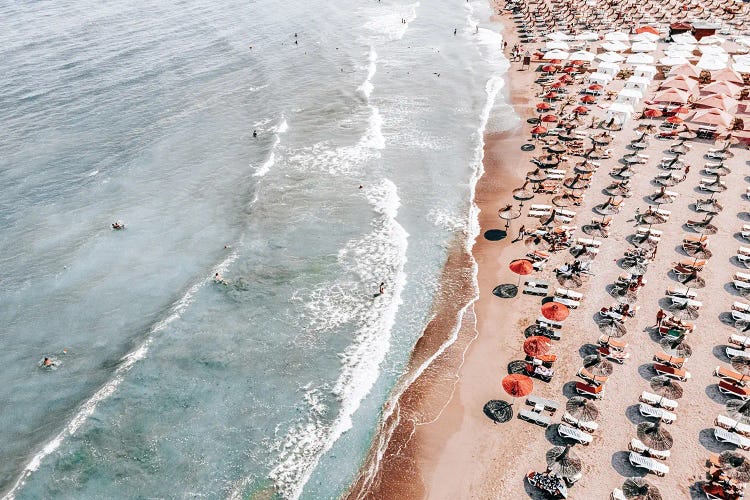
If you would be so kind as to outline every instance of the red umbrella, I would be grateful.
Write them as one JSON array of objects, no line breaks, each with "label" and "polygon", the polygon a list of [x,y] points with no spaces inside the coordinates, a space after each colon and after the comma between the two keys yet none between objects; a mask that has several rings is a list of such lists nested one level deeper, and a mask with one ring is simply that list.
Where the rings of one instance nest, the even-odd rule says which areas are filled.
[{"label": "red umbrella", "polygon": [[562,61],[559,59],[552,59],[550,62],[550,64],[555,65],[557,65],[561,64]]},{"label": "red umbrella", "polygon": [[548,115],[544,115],[541,119],[542,122],[549,123],[557,122],[559,120],[558,119],[555,115],[549,114]]},{"label": "red umbrella", "polygon": [[569,64],[574,66],[578,66],[583,65],[584,61],[580,60],[572,60],[574,61],[569,61]]},{"label": "red umbrella", "polygon": [[542,315],[549,320],[558,322],[563,321],[567,318],[570,312],[568,308],[564,305],[556,302],[549,302],[542,305],[541,311]]},{"label": "red umbrella", "polygon": [[663,112],[657,109],[649,108],[650,109],[646,109],[643,113],[644,116],[650,118],[657,118],[663,116]]},{"label": "red umbrella", "polygon": [[588,89],[594,91],[598,91],[603,89],[602,85],[598,84],[593,84],[589,86]]},{"label": "red umbrella", "polygon": [[670,111],[673,113],[676,114],[685,114],[690,113],[690,109],[686,107],[680,106],[680,107],[674,108]]},{"label": "red umbrella", "polygon": [[512,261],[509,265],[509,269],[516,274],[521,275],[526,275],[530,274],[534,271],[533,264],[530,260],[524,259],[517,259]]},{"label": "red umbrella", "polygon": [[542,111],[551,109],[551,105],[549,103],[543,102],[542,103],[538,103],[536,106],[536,109]]},{"label": "red umbrella", "polygon": [[565,67],[562,71],[569,74],[577,71],[577,69],[571,66],[567,66],[569,67]]},{"label": "red umbrella", "polygon": [[519,374],[512,374],[505,377],[502,381],[502,387],[508,394],[514,398],[519,397],[524,397],[531,393],[533,389],[533,380],[527,376]]},{"label": "red umbrella", "polygon": [[660,35],[659,31],[655,28],[650,26],[644,26],[635,30],[636,34],[647,32],[656,35]]},{"label": "red umbrella", "polygon": [[589,112],[589,108],[585,106],[579,106],[575,108],[572,110],[576,113],[581,114],[585,114]]},{"label": "red umbrella", "polygon": [[553,99],[557,98],[558,94],[559,93],[555,92],[551,91],[552,92],[548,92],[544,97],[547,99]]},{"label": "red umbrella", "polygon": [[681,118],[677,116],[671,116],[667,118],[666,121],[672,124],[679,124],[685,121]]},{"label": "red umbrella", "polygon": [[570,75],[566,74],[564,75],[562,75],[559,79],[559,81],[566,83],[572,81],[572,77]]},{"label": "red umbrella", "polygon": [[595,103],[596,101],[595,97],[590,95],[585,95],[579,100],[584,103]]},{"label": "red umbrella", "polygon": [[536,357],[542,356],[548,353],[551,349],[552,345],[552,341],[550,338],[542,336],[531,336],[524,342],[523,347],[524,353],[529,356]]},{"label": "red umbrella", "polygon": [[531,134],[534,135],[539,135],[547,133],[547,128],[544,127],[540,125],[537,126],[531,129]]},{"label": "red umbrella", "polygon": [[542,66],[542,71],[549,73],[553,73],[557,71],[558,69],[555,65],[549,64]]},{"label": "red umbrella", "polygon": [[558,89],[563,87],[565,85],[561,82],[556,82],[551,85],[551,88]]}]

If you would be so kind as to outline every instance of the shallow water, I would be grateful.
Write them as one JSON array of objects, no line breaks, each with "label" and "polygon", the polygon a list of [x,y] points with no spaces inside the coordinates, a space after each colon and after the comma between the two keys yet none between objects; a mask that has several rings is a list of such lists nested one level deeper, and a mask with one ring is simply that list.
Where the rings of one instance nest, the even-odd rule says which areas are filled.
[{"label": "shallow water", "polygon": [[[382,406],[429,317],[431,301],[450,241],[470,235],[469,201],[481,157],[481,134],[490,108],[510,112],[498,94],[506,65],[485,2],[393,3],[290,2],[281,12],[277,3],[262,1],[221,3],[168,1],[118,5],[100,2],[22,2],[0,6],[7,28],[0,36],[0,117],[6,128],[0,147],[0,234],[2,350],[5,383],[0,388],[1,490],[19,498],[67,497],[86,498],[203,496],[335,498],[348,486],[366,453]],[[60,363],[56,370],[40,370],[38,362],[49,355]],[[111,231],[110,222],[123,219],[126,231]],[[385,282],[385,294],[374,298],[379,282]],[[210,279],[219,271],[226,284]]]}]

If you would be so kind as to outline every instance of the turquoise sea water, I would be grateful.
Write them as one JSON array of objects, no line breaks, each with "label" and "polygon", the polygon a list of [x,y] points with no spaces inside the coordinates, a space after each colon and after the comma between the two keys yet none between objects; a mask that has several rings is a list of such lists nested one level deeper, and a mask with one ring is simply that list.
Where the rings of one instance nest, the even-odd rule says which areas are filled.
[{"label": "turquoise sea water", "polygon": [[[507,64],[500,51],[500,38],[484,1],[441,0],[429,3],[289,1],[141,1],[120,3],[55,1],[0,4],[5,29],[0,34],[0,118],[4,131],[0,144],[0,314],[4,384],[0,385],[0,492],[16,498],[235,497],[334,498],[347,488],[365,457],[382,407],[426,322],[450,240],[472,235],[469,199],[480,168],[481,135],[491,110],[500,129],[513,119],[499,92]],[[57,360],[56,370],[42,370],[38,364],[45,355]],[[113,232],[108,225],[121,218],[127,230]],[[381,281],[386,293],[374,298]],[[227,283],[212,281],[218,271]]]}]

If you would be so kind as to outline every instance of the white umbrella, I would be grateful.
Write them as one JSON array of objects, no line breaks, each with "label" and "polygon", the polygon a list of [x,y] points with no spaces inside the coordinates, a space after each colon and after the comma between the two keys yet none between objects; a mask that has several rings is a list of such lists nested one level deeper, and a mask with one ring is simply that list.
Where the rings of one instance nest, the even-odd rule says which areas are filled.
[{"label": "white umbrella", "polygon": [[632,44],[631,49],[632,52],[650,52],[656,50],[657,48],[656,44],[652,42],[646,41],[640,41]]},{"label": "white umbrella", "polygon": [[713,54],[704,54],[701,58],[696,65],[697,68],[705,70],[713,71],[720,70],[726,68],[728,60],[721,57],[721,56]]},{"label": "white umbrella", "polygon": [[613,41],[609,42],[605,42],[600,46],[607,51],[614,52],[619,52],[627,50],[630,46],[628,44],[618,41]]},{"label": "white umbrella", "polygon": [[750,36],[742,36],[735,39],[736,43],[744,45],[748,47],[750,47]]},{"label": "white umbrella", "polygon": [[569,56],[569,53],[565,51],[557,49],[554,49],[549,51],[545,52],[543,58],[548,60],[557,59],[563,60],[567,60]]},{"label": "white umbrella", "polygon": [[611,52],[604,52],[596,56],[596,59],[600,60],[604,62],[615,63],[621,62],[625,60],[625,57],[617,53]]},{"label": "white umbrella", "polygon": [[723,57],[727,60],[729,56],[723,47],[715,45],[708,45],[706,46],[701,46],[699,50],[703,55],[710,54],[715,54]]},{"label": "white umbrella", "polygon": [[672,40],[677,43],[692,44],[697,44],[698,42],[696,38],[692,34],[685,32],[687,33],[683,33],[672,35]]},{"label": "white umbrella", "polygon": [[659,63],[666,66],[676,66],[690,63],[687,58],[681,57],[673,57],[669,56],[671,57],[666,57],[659,59]]},{"label": "white umbrella", "polygon": [[750,73],[750,63],[736,63],[731,67],[736,71],[742,73]]},{"label": "white umbrella", "polygon": [[681,44],[673,44],[670,46],[668,48],[665,52],[678,51],[691,53],[695,50],[696,46],[695,44],[683,44],[679,43]]},{"label": "white umbrella", "polygon": [[653,56],[641,53],[635,53],[628,56],[626,62],[629,64],[636,64],[634,65],[643,64],[651,64],[655,61]]},{"label": "white umbrella", "polygon": [[584,41],[595,41],[599,39],[599,35],[597,33],[590,31],[586,31],[574,36],[575,40]]},{"label": "white umbrella", "polygon": [[565,51],[569,50],[569,46],[567,42],[563,41],[555,40],[551,41],[546,42],[546,49],[550,50],[555,49],[563,50]]},{"label": "white umbrella", "polygon": [[708,36],[701,38],[701,39],[698,43],[701,45],[722,44],[727,40],[716,35],[710,35],[712,36]]},{"label": "white umbrella", "polygon": [[625,42],[629,40],[630,36],[626,33],[618,31],[610,32],[604,35],[604,39],[607,41],[616,41]]},{"label": "white umbrella", "polygon": [[630,41],[637,42],[644,41],[649,42],[653,42],[657,41],[660,37],[653,33],[647,32],[643,32],[633,36]]},{"label": "white umbrella", "polygon": [[591,52],[587,51],[577,51],[569,54],[569,59],[573,61],[578,60],[590,62],[595,58],[595,54]]},{"label": "white umbrella", "polygon": [[572,39],[572,36],[568,34],[558,31],[545,35],[547,39],[554,40],[563,41]]}]

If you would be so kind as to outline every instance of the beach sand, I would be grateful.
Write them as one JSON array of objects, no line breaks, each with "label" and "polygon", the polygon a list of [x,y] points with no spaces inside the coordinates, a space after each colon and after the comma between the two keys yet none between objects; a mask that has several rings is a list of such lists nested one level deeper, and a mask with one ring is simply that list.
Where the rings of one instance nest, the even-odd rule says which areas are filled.
[{"label": "beach sand", "polygon": [[[464,314],[457,338],[402,395],[384,428],[394,430],[381,461],[372,456],[368,466],[381,465],[373,476],[364,475],[351,489],[349,498],[543,498],[523,480],[528,470],[545,470],[544,452],[561,443],[554,424],[546,430],[515,418],[506,424],[494,424],[482,412],[483,405],[490,399],[511,400],[499,386],[509,361],[522,358],[523,330],[538,317],[540,297],[525,295],[503,300],[491,294],[496,284],[516,282],[517,277],[507,269],[508,262],[527,253],[523,243],[510,243],[521,224],[535,228],[536,221],[525,217],[515,220],[505,241],[489,241],[481,236],[486,230],[503,228],[496,211],[513,200],[510,192],[522,184],[532,153],[521,153],[520,146],[528,140],[526,118],[534,116],[533,71],[522,71],[516,62],[508,73],[506,90],[522,122],[517,130],[485,136],[485,173],[478,183],[476,195],[481,231],[472,252],[478,266],[479,297]],[[636,425],[646,420],[638,412],[638,398],[653,374],[649,361],[659,349],[658,336],[650,331],[659,307],[666,307],[665,288],[678,285],[668,274],[672,262],[687,258],[681,249],[682,237],[695,234],[682,226],[687,220],[704,218],[691,209],[696,199],[709,196],[696,190],[710,141],[691,141],[692,149],[683,159],[692,168],[685,181],[668,189],[680,193],[675,202],[661,207],[673,211],[670,221],[657,227],[664,232],[656,257],[645,276],[648,282],[638,297],[639,314],[627,323],[631,357],[623,366],[616,365],[600,403],[599,428],[591,445],[574,447],[584,464],[583,477],[570,491],[570,498],[604,499],[629,476],[644,476],[646,471],[632,468],[628,462],[628,443],[636,434]],[[658,486],[665,499],[699,498],[695,483],[705,478],[705,462],[710,454],[733,448],[717,443],[712,434],[713,419],[722,412],[726,398],[718,393],[713,370],[717,365],[729,366],[723,348],[734,329],[723,322],[736,296],[730,282],[733,272],[745,269],[731,260],[741,240],[734,236],[748,216],[741,202],[747,184],[740,170],[747,158],[740,152],[725,164],[734,171],[726,179],[729,190],[717,195],[726,208],[712,221],[721,231],[710,238],[713,256],[702,275],[707,285],[697,293],[704,306],[696,323],[698,333],[688,338],[694,353],[686,366],[693,378],[681,385],[685,390],[674,424],[665,425],[675,440],[667,477],[648,476],[649,482]],[[631,182],[633,193],[613,220],[609,237],[604,239],[593,269],[595,273],[579,290],[586,295],[579,309],[573,311],[562,330],[562,340],[553,343],[558,359],[554,380],[548,384],[535,380],[534,394],[563,403],[572,395],[581,358],[592,351],[599,333],[594,319],[599,308],[615,303],[606,289],[623,270],[616,263],[630,247],[626,238],[633,233],[635,211],[648,208],[645,197],[659,190],[651,178],[665,172],[656,165],[672,141],[650,139],[648,163],[638,166]],[[601,190],[613,181],[608,172],[626,152],[638,122],[633,119],[614,137],[612,159],[603,160],[581,207],[576,207],[578,228],[598,217],[591,209],[608,198]],[[573,259],[565,250],[553,256],[544,272],[533,274],[556,285],[553,267]],[[446,333],[431,341],[429,328],[414,354],[416,367],[429,355],[428,346],[440,345]],[[436,317],[436,331],[448,331],[456,307]],[[507,17],[498,18],[510,47],[517,41],[511,24]],[[538,195],[531,203],[549,203],[549,197]],[[609,86],[617,91],[623,84],[620,79]],[[521,399],[515,402],[516,412],[525,405]],[[649,88],[650,92],[659,86],[656,80]],[[563,409],[552,420],[558,423]]]}]

